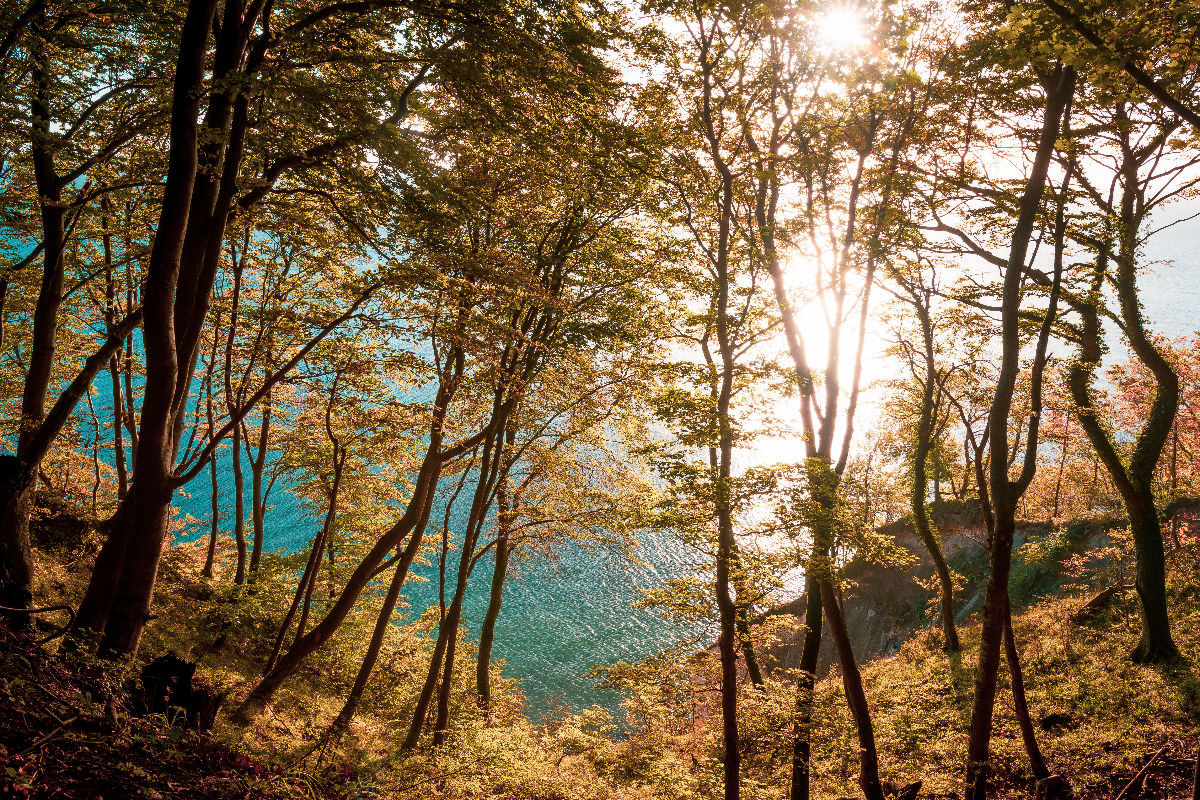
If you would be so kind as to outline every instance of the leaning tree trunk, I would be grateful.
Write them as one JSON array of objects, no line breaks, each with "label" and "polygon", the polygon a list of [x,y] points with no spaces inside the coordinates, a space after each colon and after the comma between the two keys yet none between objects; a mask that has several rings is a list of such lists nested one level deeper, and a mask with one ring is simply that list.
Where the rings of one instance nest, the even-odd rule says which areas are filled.
[{"label": "leaning tree trunk", "polygon": [[418,475],[408,507],[399,521],[383,534],[351,574],[345,586],[323,619],[290,646],[287,652],[270,667],[234,714],[235,719],[248,720],[253,713],[264,706],[287,678],[294,674],[306,658],[322,646],[336,631],[349,614],[389,553],[409,538],[398,559],[398,567],[405,575],[419,551],[423,540],[418,524],[424,513],[425,504],[431,502],[441,471],[441,426],[451,393],[439,392],[427,451]]},{"label": "leaning tree trunk", "polygon": [[513,511],[510,505],[507,475],[498,484],[497,499],[498,514],[496,540],[494,546],[494,563],[488,605],[481,628],[477,659],[476,680],[479,707],[486,713],[490,709],[491,695],[491,662],[496,623],[500,613],[510,554],[509,532]]},{"label": "leaning tree trunk", "polygon": [[999,667],[1009,602],[1008,593],[1017,504],[1035,469],[1038,414],[1040,410],[1040,370],[1044,367],[1046,342],[1054,313],[1062,261],[1056,264],[1055,286],[1051,294],[1051,306],[1042,327],[1030,393],[1032,402],[1025,462],[1019,482],[1010,480],[1008,464],[1010,417],[1021,360],[1020,320],[1021,292],[1029,246],[1035,228],[1060,127],[1074,91],[1075,71],[1061,65],[1043,83],[1046,94],[1043,122],[1032,168],[1020,201],[1020,211],[1012,236],[1003,287],[1001,333],[1001,365],[989,414],[991,459],[989,480],[993,519],[989,580],[985,595],[980,648],[975,680],[974,701],[968,737],[965,800],[982,800],[986,797],[990,746]]},{"label": "leaning tree trunk", "polygon": [[1013,630],[1010,607],[1006,615],[1004,636],[1006,657],[1009,667],[1015,714],[1017,718],[1023,741],[1034,777],[1039,780],[1049,777],[1050,773],[1040,749],[1028,707],[1023,676]]},{"label": "leaning tree trunk", "polygon": [[475,562],[475,550],[497,480],[502,480],[507,470],[503,443],[506,415],[501,409],[502,388],[495,394],[490,427],[497,432],[484,442],[476,487],[462,543],[452,602],[440,624],[438,639],[422,691],[418,699],[404,746],[408,750],[416,747],[431,701],[436,698],[433,744],[439,747],[444,741],[449,721],[449,705],[452,688],[459,626],[469,578]]},{"label": "leaning tree trunk", "polygon": [[854,656],[848,632],[839,602],[831,582],[823,579],[821,583],[824,609],[839,657],[847,700],[856,726],[859,745],[860,765],[859,783],[866,800],[885,800],[879,774],[878,757],[871,718],[860,671]]},{"label": "leaning tree trunk", "polygon": [[[339,731],[347,728],[360,702],[379,655],[387,630],[391,627],[393,614],[406,579],[410,562],[399,559],[382,606],[377,617],[377,621],[354,683],[342,709],[332,725],[332,730]],[[433,502],[427,501],[424,515],[414,531],[414,538],[420,538],[424,531]]]}]

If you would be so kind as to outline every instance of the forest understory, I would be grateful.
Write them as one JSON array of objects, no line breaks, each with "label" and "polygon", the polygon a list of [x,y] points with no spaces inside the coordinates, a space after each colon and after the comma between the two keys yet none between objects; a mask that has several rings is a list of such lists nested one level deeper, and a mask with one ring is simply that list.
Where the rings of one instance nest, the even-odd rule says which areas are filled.
[{"label": "forest understory", "polygon": [[[198,601],[231,588],[199,575],[203,550],[184,543],[167,554],[159,616],[151,622],[138,659],[115,662],[59,649],[62,612],[49,612],[29,631],[0,630],[0,797],[9,798],[494,798],[508,800],[581,800],[709,797],[720,785],[719,705],[711,693],[678,691],[686,683],[712,686],[720,672],[715,652],[700,652],[676,665],[687,673],[663,680],[663,667],[617,670],[607,678],[624,696],[617,715],[600,708],[529,722],[517,684],[508,681],[489,719],[466,704],[456,713],[451,740],[437,753],[397,754],[391,724],[411,714],[411,696],[381,689],[365,697],[359,716],[345,732],[331,731],[348,671],[332,655],[309,667],[296,685],[249,728],[220,713],[211,731],[190,730],[179,707],[148,714],[140,669],[168,652],[198,661],[195,685],[227,696],[224,709],[232,709],[257,676],[258,644],[269,629],[272,614],[251,596],[224,596],[227,613],[197,613]],[[1169,553],[1168,585],[1180,659],[1162,666],[1131,663],[1140,625],[1135,594],[1122,580],[1127,537],[1112,520],[1052,528],[1036,524],[1019,550],[1013,594],[1030,600],[1012,619],[1028,680],[1025,689],[1045,760],[1081,800],[1162,800],[1192,798],[1200,688],[1200,543],[1190,536]],[[862,664],[888,796],[959,798],[979,625],[970,615],[960,622],[963,651],[948,655],[937,627],[919,629],[896,653]],[[778,798],[787,779],[792,671],[771,662],[772,631],[796,624],[787,616],[765,620],[755,631],[769,674],[761,691],[742,678],[744,791],[751,797]],[[859,753],[836,666],[817,685],[812,775],[814,797],[853,797]],[[89,524],[59,511],[38,529],[53,541],[41,552],[40,595],[69,606],[82,588],[76,567],[95,543]],[[997,705],[991,789],[996,797],[1064,796],[1037,791],[1010,700]],[[399,630],[380,669],[395,678],[419,661],[431,643],[402,639]],[[855,603],[888,601],[866,583],[848,590],[847,617]],[[1077,531],[1098,531],[1105,546],[1097,547]],[[899,616],[922,617],[920,607]]]}]

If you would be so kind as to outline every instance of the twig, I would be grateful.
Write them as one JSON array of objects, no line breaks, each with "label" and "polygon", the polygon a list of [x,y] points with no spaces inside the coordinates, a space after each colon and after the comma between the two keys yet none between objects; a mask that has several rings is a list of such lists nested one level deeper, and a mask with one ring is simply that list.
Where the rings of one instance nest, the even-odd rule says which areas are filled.
[{"label": "twig", "polygon": [[39,640],[35,644],[39,646],[48,642],[62,635],[74,625],[75,613],[72,607],[68,605],[55,605],[30,608],[19,608],[0,605],[0,611],[12,613],[21,613],[30,615],[58,611],[66,611],[69,617],[68,623],[57,631]]},{"label": "twig", "polygon": [[78,714],[71,717],[29,746],[15,755],[20,756],[38,748],[50,740],[80,718]]},{"label": "twig", "polygon": [[47,696],[71,710],[78,711],[74,703],[65,700],[59,697],[50,691],[35,680],[30,680],[29,684]]},{"label": "twig", "polygon": [[1143,779],[1150,768],[1168,748],[1170,743],[1168,743],[1158,750],[1134,777],[1129,782],[1113,800],[1124,800],[1130,789]]}]

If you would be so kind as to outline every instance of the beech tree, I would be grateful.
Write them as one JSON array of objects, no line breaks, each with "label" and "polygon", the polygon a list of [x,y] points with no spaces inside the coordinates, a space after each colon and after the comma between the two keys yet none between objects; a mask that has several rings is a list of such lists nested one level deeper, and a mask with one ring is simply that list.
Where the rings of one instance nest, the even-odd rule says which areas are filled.
[{"label": "beech tree", "polygon": [[[145,179],[122,171],[136,162],[126,153],[158,132],[162,110],[150,101],[159,85],[153,58],[139,59],[131,36],[140,29],[153,53],[159,32],[139,24],[145,18],[136,7],[116,6],[107,22],[97,14],[57,4],[31,4],[6,29],[1,76],[7,122],[3,128],[5,185],[3,227],[19,244],[0,278],[0,312],[8,312],[9,285],[33,272],[32,266],[41,261],[40,281],[24,289],[35,299],[31,310],[20,407],[13,410],[17,431],[14,461],[0,497],[0,600],[9,607],[27,608],[32,598],[29,529],[33,488],[43,459],[98,373],[115,356],[141,319],[141,309],[132,307],[119,317],[110,305],[99,343],[91,345],[83,364],[67,369],[57,356],[63,307],[71,291],[68,275],[84,284],[105,270],[101,259],[73,264],[67,248],[75,240],[102,236],[89,232],[111,193],[145,184]],[[164,9],[145,10],[151,16]]]},{"label": "beech tree", "polygon": [[[1077,293],[1068,296],[1081,321],[1070,333],[1079,349],[1066,377],[1078,421],[1119,492],[1129,520],[1137,555],[1136,585],[1142,609],[1142,636],[1132,655],[1136,661],[1161,662],[1179,655],[1171,635],[1167,604],[1163,539],[1153,483],[1155,471],[1167,446],[1179,408],[1180,384],[1175,368],[1150,333],[1141,306],[1138,277],[1141,267],[1138,252],[1150,234],[1150,215],[1172,199],[1190,194],[1198,181],[1180,177],[1198,162],[1190,143],[1196,138],[1181,135],[1182,121],[1151,107],[1130,105],[1123,99],[1111,99],[1103,86],[1095,102],[1110,107],[1094,112],[1101,120],[1094,140],[1081,142],[1085,160],[1078,179],[1082,192],[1094,206],[1098,215],[1093,232],[1086,234],[1086,243],[1094,252],[1094,264]],[[1109,316],[1116,321],[1136,358],[1153,379],[1154,391],[1127,457],[1122,454],[1094,386],[1104,353],[1104,322]],[[1104,296],[1110,286],[1116,294],[1116,310],[1108,312]]]}]

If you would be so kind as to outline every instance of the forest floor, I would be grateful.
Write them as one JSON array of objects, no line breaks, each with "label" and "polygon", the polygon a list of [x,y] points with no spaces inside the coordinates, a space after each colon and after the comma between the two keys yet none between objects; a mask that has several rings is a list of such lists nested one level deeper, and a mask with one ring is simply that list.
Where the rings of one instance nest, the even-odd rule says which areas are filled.
[{"label": "forest floor", "polygon": [[[136,716],[136,668],[60,652],[0,626],[0,798],[165,798],[290,800],[294,798],[497,798],[527,800],[687,800],[719,796],[719,723],[703,688],[681,694],[671,676],[648,668],[628,695],[626,736],[614,736],[616,722],[601,708],[535,726],[523,717],[515,700],[511,717],[486,720],[464,711],[453,745],[440,755],[395,756],[396,724],[404,719],[403,703],[364,716],[351,739],[313,759],[313,739],[337,710],[340,684],[310,682],[276,707],[275,727],[297,731],[289,741],[268,742],[265,724],[239,731],[221,719],[211,737],[170,724],[162,715]],[[1077,582],[1068,581],[1014,617],[1031,712],[1050,771],[1066,776],[1079,800],[1182,800],[1192,797],[1200,702],[1200,541],[1172,552],[1169,576],[1173,627],[1183,658],[1169,665],[1138,665],[1128,659],[1140,629],[1136,595],[1131,589],[1117,592],[1098,608],[1080,613],[1102,587],[1127,580],[1128,557],[1109,557],[1115,571],[1105,575],[1080,562]],[[963,624],[963,653],[943,653],[938,630],[921,630],[894,655],[863,665],[884,777],[895,787],[922,780],[921,798],[955,798],[961,790],[962,756],[970,713],[978,625]],[[784,672],[769,678],[764,691],[743,693],[745,799],[772,800],[786,796],[793,678]],[[817,685],[812,794],[819,799],[856,797],[857,743],[836,672]],[[995,798],[1033,797],[1034,789],[1004,676],[997,706],[992,753]],[[178,632],[178,639],[211,637],[213,631]],[[169,577],[165,589],[181,596],[179,578]],[[147,659],[161,654],[163,642],[155,642]],[[253,676],[249,674],[221,686],[234,687]]]},{"label": "forest floor", "polygon": [[0,766],[0,798],[59,798],[74,800],[120,800],[178,798],[205,800],[316,798],[343,798],[347,775],[344,771],[320,774],[269,767],[207,737],[169,722],[163,715],[135,716],[130,679],[125,671],[87,657],[48,652],[26,633],[12,632],[0,622]]}]

